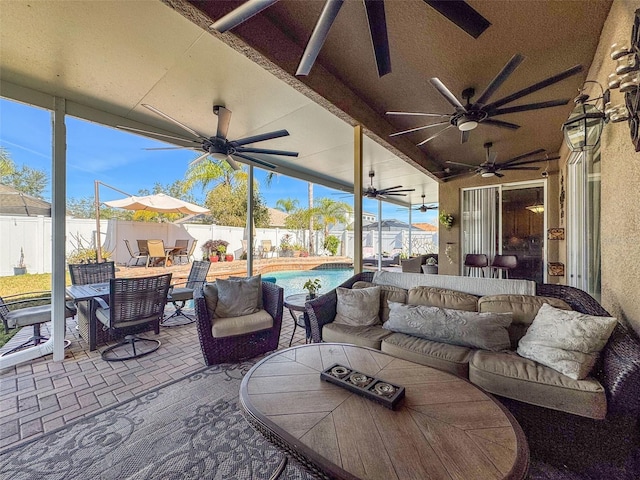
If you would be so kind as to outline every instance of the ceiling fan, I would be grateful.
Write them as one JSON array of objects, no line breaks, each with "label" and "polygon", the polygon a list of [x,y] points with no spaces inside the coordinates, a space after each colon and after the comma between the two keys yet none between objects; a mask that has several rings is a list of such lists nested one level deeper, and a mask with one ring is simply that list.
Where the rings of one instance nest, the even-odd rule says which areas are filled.
[{"label": "ceiling fan", "polygon": [[[384,2],[380,0],[362,0],[365,8],[379,76],[381,77],[391,72],[391,65],[387,32]],[[326,39],[330,29],[345,0],[326,0],[325,4],[308,42],[295,75],[304,76],[308,75]],[[464,1],[452,0],[423,0],[429,5],[474,38],[477,38],[492,24]],[[277,2],[279,0],[247,0],[246,2],[213,23],[210,27],[218,32],[223,33],[237,26]]]},{"label": "ceiling fan", "polygon": [[539,170],[540,167],[526,166],[534,163],[547,162],[559,159],[559,156],[551,157],[547,155],[543,158],[528,160],[524,159],[543,153],[545,149],[539,149],[519,155],[503,162],[498,163],[495,161],[497,156],[495,153],[490,151],[493,144],[489,141],[483,145],[486,150],[485,161],[479,165],[475,165],[464,163],[451,161],[447,161],[446,164],[461,166],[470,169],[469,171],[455,174],[442,178],[447,180],[456,176],[471,174],[478,174],[486,178],[494,176],[501,178],[505,175],[499,172],[509,170]]},{"label": "ceiling fan", "polygon": [[118,128],[157,137],[178,140],[192,145],[184,147],[168,147],[152,148],[148,150],[191,149],[205,152],[190,164],[195,165],[209,156],[219,160],[225,160],[233,170],[240,170],[239,166],[233,157],[238,157],[247,163],[271,169],[277,168],[273,164],[248,154],[260,154],[298,157],[298,152],[245,147],[247,145],[290,135],[287,130],[281,130],[260,134],[231,141],[226,139],[232,112],[223,106],[217,105],[213,107],[214,114],[218,116],[217,130],[214,136],[208,137],[199,133],[152,106],[147,104],[141,104],[146,108],[169,121],[177,125],[196,139],[166,135],[125,126],[118,126]]},{"label": "ceiling fan", "polygon": [[437,210],[439,206],[435,205],[428,205],[430,206],[425,205],[424,200],[426,195],[422,193],[421,198],[422,196],[422,205],[412,209],[415,210],[422,212],[420,213],[425,213],[430,210]]},{"label": "ceiling fan", "polygon": [[375,176],[375,172],[373,170],[369,171],[370,185],[362,194],[368,198],[377,199],[383,199],[390,196],[407,196],[404,192],[408,192],[415,191],[415,189],[403,189],[401,184],[397,186],[386,188],[380,189],[376,189],[373,185],[373,177]]},{"label": "ceiling fan", "polygon": [[506,114],[566,105],[570,98],[499,108],[505,105],[563,80],[579,73],[583,70],[583,65],[576,65],[566,70],[493,102],[488,103],[491,97],[516,69],[525,58],[520,54],[515,54],[472,104],[471,99],[475,94],[475,88],[467,88],[462,93],[462,98],[466,101],[466,105],[462,104],[454,94],[436,77],[429,79],[432,86],[455,108],[452,114],[389,111],[386,115],[424,116],[443,120],[438,122],[394,133],[389,136],[397,136],[438,126],[448,125],[416,145],[420,146],[434,139],[452,127],[456,127],[461,133],[461,143],[465,143],[468,139],[471,131],[481,124],[510,129],[519,129],[520,125],[492,118]]}]

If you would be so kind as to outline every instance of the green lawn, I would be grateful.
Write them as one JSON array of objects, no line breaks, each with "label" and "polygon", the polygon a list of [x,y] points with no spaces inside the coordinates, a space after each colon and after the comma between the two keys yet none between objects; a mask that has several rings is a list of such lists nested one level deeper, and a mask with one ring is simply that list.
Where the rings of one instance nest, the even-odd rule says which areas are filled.
[{"label": "green lawn", "polygon": [[[8,302],[34,298],[33,303],[26,304],[29,306],[45,303],[49,303],[49,300],[37,302],[37,298],[44,297],[49,297],[51,288],[51,274],[26,274],[24,275],[0,277],[0,296]],[[0,347],[4,345],[19,330],[15,329],[11,330],[6,334],[3,325],[0,332]],[[71,285],[68,273],[66,285]]]}]

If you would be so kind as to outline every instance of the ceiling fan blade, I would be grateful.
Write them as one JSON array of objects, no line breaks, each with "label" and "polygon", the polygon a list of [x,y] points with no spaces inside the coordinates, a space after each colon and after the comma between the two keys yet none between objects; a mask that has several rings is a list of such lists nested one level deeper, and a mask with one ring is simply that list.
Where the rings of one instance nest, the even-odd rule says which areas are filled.
[{"label": "ceiling fan blade", "polygon": [[295,75],[305,76],[309,74],[312,67],[325,41],[329,31],[342,5],[344,0],[327,0],[311,35],[304,52]]},{"label": "ceiling fan blade", "polygon": [[364,0],[364,4],[368,21],[370,34],[373,46],[379,77],[381,77],[391,72],[391,64],[387,31],[385,11],[384,6],[384,2],[377,0]]},{"label": "ceiling fan blade", "polygon": [[382,193],[387,194],[391,194],[405,192],[411,192],[415,191],[415,187],[414,189],[389,189],[383,189],[379,191]]},{"label": "ceiling fan blade", "polygon": [[533,151],[519,155],[503,162],[500,164],[505,165],[506,165],[524,158],[545,152],[545,150],[543,149],[538,149]]},{"label": "ceiling fan blade", "polygon": [[144,150],[152,151],[157,150],[169,150],[188,149],[192,149],[195,147],[156,147],[154,148],[144,148]]},{"label": "ceiling fan blade", "polygon": [[477,39],[491,24],[491,23],[465,2],[453,0],[423,0],[429,5],[472,37]]},{"label": "ceiling fan blade", "polygon": [[491,125],[503,128],[513,129],[513,130],[521,128],[520,127],[520,126],[516,124],[499,120],[491,119],[486,119],[481,122],[483,124]]},{"label": "ceiling fan blade", "polygon": [[190,162],[189,166],[193,166],[199,163],[207,157],[209,156],[209,152],[206,152]]},{"label": "ceiling fan blade", "polygon": [[413,112],[405,112],[393,111],[389,111],[385,113],[388,115],[396,115],[417,116],[442,117],[449,117],[452,115],[448,114],[429,113]]},{"label": "ceiling fan blade", "polygon": [[150,131],[143,130],[131,127],[125,126],[120,126],[120,125],[116,128],[139,133],[147,135],[153,135],[159,137],[167,138],[184,142],[194,143],[194,146],[198,146],[202,144],[201,142],[192,139],[188,139],[180,137],[170,135],[162,134]]},{"label": "ceiling fan blade", "polygon": [[380,199],[381,198],[383,198],[386,196],[408,196],[404,193],[400,193],[388,192],[379,194]]},{"label": "ceiling fan blade", "polygon": [[547,162],[556,160],[560,158],[559,156],[555,156],[557,157],[544,158],[532,160],[525,161],[516,163],[503,164],[502,163],[500,168],[505,168],[509,167],[525,165],[529,164]]},{"label": "ceiling fan blade", "polygon": [[228,155],[225,159],[225,160],[230,167],[235,171],[237,171],[241,169],[240,165],[230,156],[232,155]]},{"label": "ceiling fan blade", "polygon": [[226,139],[231,118],[232,112],[223,106],[214,106],[214,113],[218,116],[218,120],[216,136],[222,138]]},{"label": "ceiling fan blade", "polygon": [[281,137],[288,136],[289,132],[286,130],[280,130],[272,132],[257,135],[236,140],[229,142],[234,147],[255,143]]},{"label": "ceiling fan blade", "polygon": [[278,1],[279,0],[249,0],[229,13],[219,19],[209,27],[221,33],[223,33],[237,26]]},{"label": "ceiling fan blade", "polygon": [[470,136],[470,131],[466,130],[467,131],[461,131],[461,144],[463,144],[467,142]]},{"label": "ceiling fan blade", "polygon": [[440,122],[423,126],[414,128],[407,130],[402,131],[391,134],[388,136],[392,137],[409,133],[425,129],[436,126],[443,125],[448,123],[450,122],[446,121],[444,122]]},{"label": "ceiling fan blade", "polygon": [[297,152],[278,150],[267,149],[253,148],[248,148],[243,147],[235,149],[237,152],[246,153],[257,153],[262,154],[277,155],[294,157],[298,157],[299,153]]},{"label": "ceiling fan blade", "polygon": [[538,170],[541,168],[539,167],[525,167],[511,166],[507,166],[499,169],[502,170]]},{"label": "ceiling fan blade", "polygon": [[169,121],[179,126],[184,130],[188,132],[193,135],[202,139],[208,139],[208,137],[200,134],[189,127],[183,124],[177,120],[164,113],[152,106],[147,104],[143,104],[141,105]]},{"label": "ceiling fan blade", "polygon": [[478,173],[474,171],[469,171],[467,172],[463,172],[450,175],[446,176],[441,179],[442,180],[445,182],[451,179],[463,176],[471,175],[475,175]]},{"label": "ceiling fan blade", "polygon": [[268,162],[240,153],[236,153],[233,155],[244,159],[249,161],[250,162],[271,169],[276,169],[276,166]]},{"label": "ceiling fan blade", "polygon": [[385,188],[378,189],[377,191],[381,192],[384,191],[394,190],[395,189],[402,188],[402,185],[398,185],[396,186]]},{"label": "ceiling fan blade", "polygon": [[478,166],[479,165],[475,165],[464,163],[452,161],[446,161],[445,163],[454,165],[463,166],[469,168],[477,168]]},{"label": "ceiling fan blade", "polygon": [[450,125],[423,141],[417,144],[417,146],[420,146],[425,144],[431,140],[437,137],[444,132],[450,128],[454,126],[452,125]]},{"label": "ceiling fan blade", "polygon": [[576,65],[554,76],[548,78],[510,95],[485,106],[485,110],[492,110],[506,104],[544,88],[577,74],[583,71],[583,65]]},{"label": "ceiling fan blade", "polygon": [[569,103],[570,99],[558,99],[560,100],[555,100],[522,105],[494,110],[488,113],[490,117],[506,114],[540,109],[553,107],[565,105]]},{"label": "ceiling fan blade", "polygon": [[447,101],[458,110],[466,112],[465,108],[462,104],[450,91],[438,78],[435,77],[430,79],[430,82]]},{"label": "ceiling fan blade", "polygon": [[503,176],[505,175],[498,172],[494,172],[494,175],[499,178],[505,177]]},{"label": "ceiling fan blade", "polygon": [[495,92],[507,79],[523,61],[525,57],[520,54],[515,54],[489,84],[476,100],[474,105],[484,105]]}]

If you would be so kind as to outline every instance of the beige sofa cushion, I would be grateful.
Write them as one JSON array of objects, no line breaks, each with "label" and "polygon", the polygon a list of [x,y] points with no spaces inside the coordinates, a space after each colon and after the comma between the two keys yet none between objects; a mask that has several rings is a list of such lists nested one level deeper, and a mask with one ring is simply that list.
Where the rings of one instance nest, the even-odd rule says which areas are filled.
[{"label": "beige sofa cushion", "polygon": [[340,324],[333,322],[323,326],[322,331],[322,337],[325,342],[347,343],[380,350],[382,340],[392,333],[384,329],[380,325],[364,326],[355,326]]},{"label": "beige sofa cushion", "polygon": [[604,419],[607,411],[606,395],[603,387],[598,381],[590,377],[583,380],[574,380],[552,369],[520,356],[513,352],[492,352],[477,350],[473,355],[469,364],[469,378],[471,382],[494,394],[547,408],[596,419]]},{"label": "beige sofa cushion", "polygon": [[[381,289],[380,294],[380,309],[379,314],[381,322],[383,323],[389,319],[389,307],[388,303],[389,301],[401,303],[407,303],[407,290],[398,287],[386,285],[378,285]],[[353,284],[352,288],[355,289],[365,288],[377,286],[370,282],[358,281]]]},{"label": "beige sofa cushion", "polygon": [[407,303],[414,305],[424,305],[475,312],[477,309],[478,296],[473,295],[453,290],[435,287],[421,286],[411,288],[408,292]]},{"label": "beige sofa cushion", "polygon": [[559,298],[550,297],[512,294],[504,295],[491,295],[480,297],[478,301],[478,312],[484,312],[505,313],[512,312],[512,323],[508,328],[511,346],[514,351],[517,348],[519,340],[525,335],[527,329],[537,314],[540,307],[544,304],[548,304],[560,309],[568,310],[572,310],[568,304]]},{"label": "beige sofa cushion", "polygon": [[260,310],[251,314],[242,316],[225,318],[217,318],[213,319],[212,332],[213,337],[219,338],[245,334],[272,328],[273,326],[273,319],[269,313],[265,310]]},{"label": "beige sofa cushion", "polygon": [[473,353],[472,349],[464,347],[431,341],[400,333],[393,333],[383,339],[381,347],[382,351],[395,357],[436,368],[456,375],[464,378],[468,378],[468,363]]}]

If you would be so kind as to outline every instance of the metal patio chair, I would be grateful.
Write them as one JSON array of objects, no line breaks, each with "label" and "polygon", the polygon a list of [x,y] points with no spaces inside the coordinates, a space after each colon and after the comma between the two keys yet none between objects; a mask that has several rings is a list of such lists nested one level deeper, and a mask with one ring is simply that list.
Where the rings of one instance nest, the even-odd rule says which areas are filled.
[{"label": "metal patio chair", "polygon": [[165,249],[163,240],[147,240],[148,252],[146,267],[149,267],[150,262],[154,259],[162,259],[164,263],[163,262],[163,266],[167,266],[171,250]]},{"label": "metal patio chair", "polygon": [[127,262],[127,266],[130,266],[131,261],[135,259],[135,264],[137,267],[139,259],[143,259],[148,256],[148,252],[146,253],[142,253],[139,251],[134,251],[131,247],[129,241],[126,239],[124,239],[125,244],[127,248],[130,258]]},{"label": "metal patio chair", "polygon": [[[187,246],[185,243],[185,248],[177,253],[174,253],[174,259],[177,261],[178,258],[187,258],[185,263],[189,263],[191,261],[195,260],[194,255],[195,248],[197,243],[197,239],[194,239],[191,244],[191,245],[187,250]],[[176,246],[178,246],[181,240],[176,241]],[[184,241],[188,243],[188,239]]]},{"label": "metal patio chair", "polygon": [[[210,261],[194,261],[191,268],[187,281],[183,284],[175,284],[171,286],[168,295],[168,301],[174,305],[175,311],[169,316],[161,320],[160,325],[166,327],[170,327],[190,324],[195,321],[195,316],[188,315],[183,310],[186,302],[193,299],[194,290],[203,286],[206,281],[207,274],[211,265]],[[184,317],[188,321],[177,321],[177,317]],[[176,288],[176,285],[183,285],[185,286]]]}]

